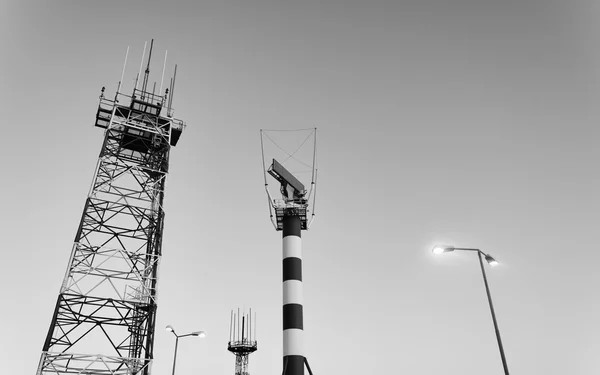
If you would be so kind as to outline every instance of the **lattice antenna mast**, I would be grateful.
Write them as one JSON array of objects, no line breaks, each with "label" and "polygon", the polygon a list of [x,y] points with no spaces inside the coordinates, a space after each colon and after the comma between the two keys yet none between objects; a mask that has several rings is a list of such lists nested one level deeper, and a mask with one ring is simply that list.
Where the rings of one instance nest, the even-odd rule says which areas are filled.
[{"label": "lattice antenna mast", "polygon": [[[252,320],[252,310],[250,309],[247,315],[244,311],[241,316],[239,308],[236,315],[233,310],[231,311],[230,328],[230,332],[228,346],[228,351],[232,352],[235,356],[235,375],[249,375],[248,364],[249,355],[257,350],[256,331],[256,316]],[[254,321],[254,327],[251,325]]]},{"label": "lattice antenna mast", "polygon": [[66,272],[55,307],[50,327],[44,343],[37,375],[66,374],[114,375],[149,374],[153,351],[157,303],[158,264],[162,255],[163,224],[165,215],[163,206],[170,151],[177,143],[185,126],[185,122],[161,114],[167,96],[161,97],[147,91],[150,60],[149,56],[143,85],[139,90],[137,79],[131,96],[120,93],[122,77],[113,101],[105,98],[103,87],[94,126],[104,129],[104,138],[94,176],[75,238]]},{"label": "lattice antenna mast", "polygon": [[[313,152],[313,170],[311,186],[311,192],[307,192],[304,184],[278,161],[274,159],[266,172],[270,175],[280,184],[281,200],[272,199],[269,192],[265,174],[265,184],[270,206],[274,210],[276,218],[274,224],[277,231],[282,231],[283,243],[282,255],[283,287],[283,375],[304,375],[305,365],[310,375],[312,372],[305,356],[304,345],[303,307],[302,260],[301,231],[308,229],[309,224],[307,219],[308,205],[308,198],[316,184],[315,164],[316,160],[316,128],[315,131],[315,148]],[[288,156],[286,160],[294,157],[295,152],[289,153],[282,149]],[[263,147],[263,167],[264,165],[264,145]],[[272,217],[274,211],[270,211]]]}]

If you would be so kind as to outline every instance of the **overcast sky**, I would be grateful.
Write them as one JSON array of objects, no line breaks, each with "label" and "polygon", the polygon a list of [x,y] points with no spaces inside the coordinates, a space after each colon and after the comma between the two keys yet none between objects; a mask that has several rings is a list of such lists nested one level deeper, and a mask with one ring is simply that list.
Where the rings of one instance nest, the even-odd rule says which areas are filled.
[{"label": "overcast sky", "polygon": [[0,106],[3,117],[0,231],[2,237],[0,372],[15,375],[35,373],[102,141],[102,131],[92,126],[102,85],[112,97],[123,66],[125,51],[130,46],[124,88],[131,90],[145,41],[156,39],[151,80],[159,80],[164,50],[168,50],[168,72],[178,63],[175,115],[189,124],[172,154],[165,204],[166,213],[160,279],[153,375],[170,373],[175,339],[163,329],[169,323],[180,332],[206,330],[208,337],[180,341],[177,374],[233,374],[234,358],[227,350],[230,309],[251,306],[258,316],[258,351],[249,358],[251,374],[281,374],[282,341],[281,302],[281,236],[269,222],[261,164],[260,129],[318,128],[319,179],[315,223],[303,236],[305,353],[315,374],[402,374],[501,375],[502,367],[477,258],[465,251],[434,257],[430,250],[436,242],[478,248],[493,255],[501,265],[487,271],[509,368],[513,374],[599,374],[600,314],[597,238],[600,207],[599,87],[600,81],[600,6],[594,1],[521,0],[517,1],[425,1],[231,1],[149,2],[5,1],[0,4]]}]

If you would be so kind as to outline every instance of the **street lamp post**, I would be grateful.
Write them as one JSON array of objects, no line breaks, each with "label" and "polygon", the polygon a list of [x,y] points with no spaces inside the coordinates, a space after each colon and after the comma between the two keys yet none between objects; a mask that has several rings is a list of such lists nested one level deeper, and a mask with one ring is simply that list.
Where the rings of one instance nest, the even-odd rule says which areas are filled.
[{"label": "street lamp post", "polygon": [[469,251],[477,251],[479,262],[481,267],[482,273],[487,295],[494,326],[499,349],[505,375],[509,375],[509,373],[505,356],[501,338],[492,301],[491,295],[482,258],[482,254],[491,267],[498,265],[498,263],[491,255],[483,253],[480,249],[468,248],[456,248],[452,246],[437,246],[433,248],[433,254],[440,254],[456,250]]},{"label": "street lamp post", "polygon": [[178,342],[179,338],[181,338],[191,336],[195,336],[203,338],[207,334],[203,331],[198,331],[182,335],[177,335],[172,325],[168,325],[167,324],[166,329],[168,332],[172,332],[176,338],[176,340],[174,352],[172,375],[175,375],[176,359],[178,346]]}]

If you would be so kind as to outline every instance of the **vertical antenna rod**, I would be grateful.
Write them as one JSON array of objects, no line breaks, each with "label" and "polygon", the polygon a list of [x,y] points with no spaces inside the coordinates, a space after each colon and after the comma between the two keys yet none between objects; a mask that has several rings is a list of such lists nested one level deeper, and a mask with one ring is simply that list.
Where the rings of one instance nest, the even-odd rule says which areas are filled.
[{"label": "vertical antenna rod", "polygon": [[152,52],[153,46],[153,39],[152,39],[148,58],[147,65],[144,76],[144,79],[142,87],[142,96],[147,91],[147,87],[148,79],[150,71],[149,69],[150,65]]},{"label": "vertical antenna rod", "polygon": [[119,82],[118,85],[115,96],[115,101],[116,101],[123,81],[128,57],[129,47],[128,45],[126,52],[126,54],[124,64],[122,71],[122,74]]},{"label": "vertical antenna rod", "polygon": [[171,116],[170,115],[170,108],[169,103],[170,99],[169,93],[172,88],[172,78],[170,78],[170,82],[169,86],[165,91],[165,103],[167,107],[167,117]]},{"label": "vertical antenna rod", "polygon": [[232,341],[232,333],[233,317],[233,310],[231,310],[230,325],[230,341]]},{"label": "vertical antenna rod", "polygon": [[242,329],[241,333],[242,331],[241,339],[242,343],[244,341],[245,325],[245,316],[243,316],[242,319]]},{"label": "vertical antenna rod", "polygon": [[169,51],[165,50],[165,55],[164,59],[162,72],[161,75],[161,82],[160,86],[159,93],[162,93],[163,84],[165,68],[166,68],[167,54],[167,52]]},{"label": "vertical antenna rod", "polygon": [[177,63],[175,66],[174,72],[174,76],[172,82],[170,93],[168,109],[168,112],[170,112],[172,104],[174,92],[175,83],[177,70]]},{"label": "vertical antenna rod", "polygon": [[137,90],[139,79],[139,78],[141,74],[145,52],[147,44],[147,42],[145,42],[142,57],[142,59],[141,59],[139,71],[136,77],[135,90]]}]

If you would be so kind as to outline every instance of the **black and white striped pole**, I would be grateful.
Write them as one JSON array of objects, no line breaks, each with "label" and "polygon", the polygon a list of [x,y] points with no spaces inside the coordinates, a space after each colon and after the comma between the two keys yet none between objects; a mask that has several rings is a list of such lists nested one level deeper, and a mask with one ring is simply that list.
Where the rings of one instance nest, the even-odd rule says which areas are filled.
[{"label": "black and white striped pole", "polygon": [[296,215],[284,215],[283,220],[283,340],[283,358],[284,374],[291,375],[304,375],[304,370],[303,325],[302,284],[302,265],[301,242],[301,223],[300,216]]},{"label": "black and white striped pole", "polygon": [[274,204],[276,220],[276,229],[282,231],[283,250],[282,259],[283,289],[283,305],[282,309],[283,323],[283,375],[304,375],[304,365],[308,370],[309,374],[313,375],[305,355],[304,346],[302,264],[301,230],[307,230],[307,219],[308,203],[306,197],[306,191],[303,184],[299,181],[279,163],[274,159],[268,171],[275,179],[281,183],[281,191],[283,198],[279,204]]}]

